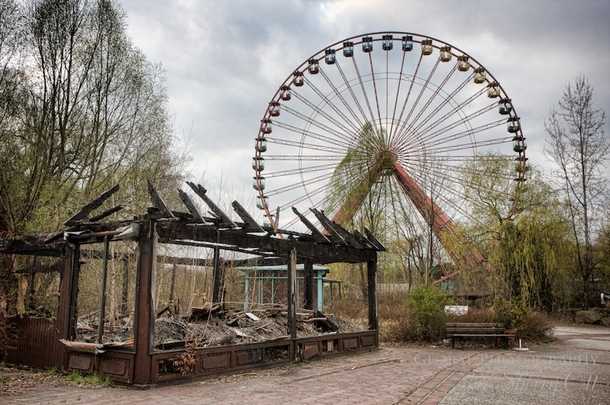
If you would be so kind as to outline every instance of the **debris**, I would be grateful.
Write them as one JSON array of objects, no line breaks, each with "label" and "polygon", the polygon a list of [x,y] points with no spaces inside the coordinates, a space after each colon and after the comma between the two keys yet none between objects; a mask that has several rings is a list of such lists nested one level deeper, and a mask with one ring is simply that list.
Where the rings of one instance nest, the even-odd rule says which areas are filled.
[{"label": "debris", "polygon": [[245,312],[245,315],[250,319],[254,321],[258,321],[261,319],[252,313],[250,312]]}]

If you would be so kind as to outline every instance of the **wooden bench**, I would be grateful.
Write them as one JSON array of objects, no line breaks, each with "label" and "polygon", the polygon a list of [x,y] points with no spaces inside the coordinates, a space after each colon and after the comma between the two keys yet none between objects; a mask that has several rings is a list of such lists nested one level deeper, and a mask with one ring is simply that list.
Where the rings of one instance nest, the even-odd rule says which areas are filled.
[{"label": "wooden bench", "polygon": [[497,347],[500,339],[505,340],[507,347],[511,346],[514,340],[515,336],[514,332],[507,331],[502,325],[494,323],[447,323],[446,328],[446,337],[451,339],[452,348],[455,348],[455,339],[480,338],[495,338],[495,346]]}]

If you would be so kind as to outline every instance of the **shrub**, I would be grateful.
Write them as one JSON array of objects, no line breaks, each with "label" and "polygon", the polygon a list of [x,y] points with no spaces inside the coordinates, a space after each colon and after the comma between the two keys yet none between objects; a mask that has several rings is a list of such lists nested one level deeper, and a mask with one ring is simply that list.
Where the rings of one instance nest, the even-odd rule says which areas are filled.
[{"label": "shrub", "polygon": [[552,325],[547,316],[539,312],[529,310],[518,319],[515,322],[515,327],[517,330],[517,336],[520,338],[532,340],[541,340],[549,337],[552,333]]},{"label": "shrub", "polygon": [[446,295],[441,292],[438,288],[432,287],[421,287],[413,290],[408,299],[408,307],[413,316],[412,329],[410,332],[411,337],[418,340],[423,340],[432,341],[441,339],[444,335],[447,317],[444,311],[444,307],[448,300]]}]

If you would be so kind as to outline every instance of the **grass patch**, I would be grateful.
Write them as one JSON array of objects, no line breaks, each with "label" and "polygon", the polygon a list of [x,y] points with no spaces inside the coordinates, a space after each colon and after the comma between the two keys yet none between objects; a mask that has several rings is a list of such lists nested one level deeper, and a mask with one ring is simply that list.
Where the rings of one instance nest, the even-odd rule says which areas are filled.
[{"label": "grass patch", "polygon": [[71,382],[78,385],[104,386],[110,386],[111,382],[110,378],[106,376],[102,376],[95,374],[83,374],[77,371],[73,371],[67,375],[66,379]]}]

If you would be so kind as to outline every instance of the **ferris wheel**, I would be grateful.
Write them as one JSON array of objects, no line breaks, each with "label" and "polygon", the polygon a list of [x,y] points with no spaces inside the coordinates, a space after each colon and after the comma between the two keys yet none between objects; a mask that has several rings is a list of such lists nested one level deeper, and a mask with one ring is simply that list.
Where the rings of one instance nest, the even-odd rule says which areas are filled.
[{"label": "ferris wheel", "polygon": [[370,215],[377,208],[385,225],[378,228],[414,237],[430,228],[437,238],[443,240],[442,233],[456,233],[457,224],[475,224],[479,219],[476,213],[484,204],[480,199],[482,192],[492,192],[509,202],[516,187],[526,180],[527,162],[525,141],[514,105],[502,86],[487,69],[471,56],[450,44],[428,36],[403,32],[378,32],[351,37],[327,46],[304,61],[281,83],[265,110],[256,140],[252,164],[258,208],[274,227],[287,228],[297,223],[300,215],[311,215],[310,207],[322,210],[338,224],[348,226],[363,215]]}]

